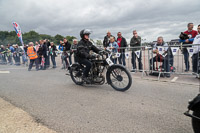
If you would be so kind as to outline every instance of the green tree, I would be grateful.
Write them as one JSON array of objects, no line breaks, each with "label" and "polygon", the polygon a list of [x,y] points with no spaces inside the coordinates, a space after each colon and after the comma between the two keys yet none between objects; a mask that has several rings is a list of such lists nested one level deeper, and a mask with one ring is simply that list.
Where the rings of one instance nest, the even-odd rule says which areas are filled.
[{"label": "green tree", "polygon": [[31,32],[24,33],[23,36],[23,40],[25,44],[28,44],[30,42],[34,42],[34,44],[36,40],[37,41],[41,39],[40,35],[36,32],[34,31],[29,31]]},{"label": "green tree", "polygon": [[77,38],[73,36],[66,36],[66,39],[71,43],[74,41],[72,40]]},{"label": "green tree", "polygon": [[61,39],[63,42],[64,37],[61,35],[57,34],[54,38],[54,42],[55,44],[59,44]]},{"label": "green tree", "polygon": [[[54,42],[55,44],[59,44],[60,40],[62,40],[63,42],[64,36],[58,34],[55,36],[53,36],[45,34],[40,34],[32,30],[32,31],[27,32],[22,34],[23,38],[23,40],[24,44],[28,44],[29,42],[33,42],[38,41],[42,39],[47,39]],[[7,45],[8,43],[12,44],[16,44],[16,43],[20,45],[21,45],[21,42],[20,42],[18,37],[15,31],[9,31],[11,32],[5,31],[0,31],[0,45]],[[66,38],[71,44],[73,40],[73,39],[77,38],[73,36],[66,36]]]},{"label": "green tree", "polygon": [[9,34],[9,32],[7,31],[0,31],[0,39],[2,42],[5,38],[6,40],[6,38]]},{"label": "green tree", "polygon": [[51,41],[54,41],[54,37],[51,36],[46,34],[40,34],[40,38],[44,40],[45,39],[47,39]]}]

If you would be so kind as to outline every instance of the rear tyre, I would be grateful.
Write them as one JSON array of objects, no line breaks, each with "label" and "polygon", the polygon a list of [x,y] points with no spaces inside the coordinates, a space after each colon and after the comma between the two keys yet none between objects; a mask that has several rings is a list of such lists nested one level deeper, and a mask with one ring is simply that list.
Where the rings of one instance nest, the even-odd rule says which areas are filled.
[{"label": "rear tyre", "polygon": [[83,68],[82,68],[79,66],[72,66],[70,69],[70,75],[73,82],[77,85],[82,85],[84,83],[82,78]]}]

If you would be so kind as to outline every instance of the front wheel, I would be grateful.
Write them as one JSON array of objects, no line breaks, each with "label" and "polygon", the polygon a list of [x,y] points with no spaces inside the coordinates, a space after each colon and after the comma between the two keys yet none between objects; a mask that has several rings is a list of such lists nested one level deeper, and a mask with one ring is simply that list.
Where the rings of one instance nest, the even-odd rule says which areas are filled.
[{"label": "front wheel", "polygon": [[112,87],[113,88],[118,91],[122,91],[123,92],[127,90],[131,87],[132,83],[132,78],[130,73],[124,66],[120,65],[115,65],[111,66],[108,70],[106,75],[108,84],[110,84]]},{"label": "front wheel", "polygon": [[[195,133],[200,133],[200,120],[195,118],[192,118],[192,124],[194,132]],[[198,109],[194,111],[193,114],[195,116],[200,118],[200,109]]]}]

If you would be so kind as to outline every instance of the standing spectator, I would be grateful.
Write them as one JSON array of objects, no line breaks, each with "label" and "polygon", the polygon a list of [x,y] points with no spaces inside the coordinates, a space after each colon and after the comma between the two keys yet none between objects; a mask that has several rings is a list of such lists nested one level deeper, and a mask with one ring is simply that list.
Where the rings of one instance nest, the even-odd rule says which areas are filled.
[{"label": "standing spectator", "polygon": [[112,32],[108,31],[106,36],[105,36],[103,41],[103,45],[105,49],[109,46],[110,42],[110,37],[112,37],[111,33]]},{"label": "standing spectator", "polygon": [[[167,54],[169,53],[168,50],[168,44],[164,42],[163,37],[161,37],[161,36],[157,38],[157,42],[153,47],[153,53],[157,55],[156,56],[150,59],[150,70],[155,70],[154,63],[155,62],[162,62],[162,69],[163,67],[166,72],[170,72],[170,65],[169,67],[170,60],[169,55],[167,55],[164,57],[163,55],[159,54],[158,47],[156,46],[163,46],[164,48],[165,53],[163,54]],[[166,73],[165,76],[169,78],[170,77],[170,73]],[[150,76],[152,74],[151,72]]]},{"label": "standing spectator", "polygon": [[23,47],[24,51],[22,56],[23,62],[23,64],[27,65],[26,64],[27,60],[28,62],[27,57],[27,51],[28,45],[24,44],[24,49]]},{"label": "standing spectator", "polygon": [[197,34],[196,37],[194,39],[193,44],[199,44],[192,47],[196,48],[195,49],[194,53],[192,57],[193,72],[196,73],[198,73],[199,75],[200,71],[198,67],[200,67],[198,64],[199,64],[199,59],[197,58],[200,58],[200,44],[199,46],[200,42],[200,26],[199,24],[197,28],[198,32],[198,36]]},{"label": "standing spectator", "polygon": [[2,64],[2,46],[4,45],[1,45],[0,50],[0,64]]},{"label": "standing spectator", "polygon": [[69,53],[65,52],[65,45],[63,42],[60,46],[60,49],[64,51],[60,51],[62,52],[61,55],[62,65],[63,65],[61,69],[66,69],[67,66],[68,68],[69,64],[69,63],[67,59],[68,58],[68,54]]},{"label": "standing spectator", "polygon": [[55,57],[57,56],[56,53],[57,49],[53,42],[51,42],[50,45],[51,45],[50,48],[50,53],[51,59],[53,66],[52,68],[56,68],[56,64]]},{"label": "standing spectator", "polygon": [[12,46],[14,49],[13,55],[13,59],[15,62],[14,64],[16,65],[16,55],[17,57],[16,52],[16,45],[13,44]]},{"label": "standing spectator", "polygon": [[2,62],[2,55],[1,50],[3,45],[1,45],[0,50],[0,65]]},{"label": "standing spectator", "polygon": [[6,53],[7,55],[5,46],[1,45],[0,54],[1,52],[2,58],[2,63],[3,65],[7,64]]},{"label": "standing spectator", "polygon": [[34,45],[32,41],[31,43],[30,41],[29,46],[27,50],[27,53],[30,60],[30,62],[29,66],[28,71],[31,71],[32,67],[35,61],[36,67],[36,71],[40,70],[39,69],[38,62],[38,57],[36,51],[36,49],[32,46]]},{"label": "standing spectator", "polygon": [[49,40],[45,39],[44,42],[45,48],[46,46],[45,52],[46,50],[45,63],[45,68],[49,68],[50,64],[50,56],[49,52],[50,44]]},{"label": "standing spectator", "polygon": [[118,52],[120,52],[121,53],[119,59],[118,57],[119,64],[122,64],[122,62],[124,66],[126,66],[125,55],[125,50],[127,46],[127,43],[125,38],[123,37],[122,36],[121,32],[118,32],[117,37],[118,35],[117,42],[119,47]]},{"label": "standing spectator", "polygon": [[140,71],[142,71],[142,58],[141,43],[141,37],[139,36],[138,35],[136,30],[134,30],[133,33],[133,37],[131,38],[130,45],[131,47],[135,47],[137,48],[133,48],[132,51],[132,62],[133,70],[130,72],[135,72],[136,66],[136,58],[137,56],[135,52],[136,51],[140,50],[140,57],[138,59],[138,66]]},{"label": "standing spectator", "polygon": [[24,51],[27,56],[27,53],[28,45],[24,45]]},{"label": "standing spectator", "polygon": [[117,43],[118,42],[116,42],[114,37],[110,37],[110,42],[109,47],[112,51],[111,59],[115,65],[117,63],[117,59],[115,54],[117,53],[119,47]]},{"label": "standing spectator", "polygon": [[63,52],[64,48],[64,47],[63,43],[64,44],[60,39],[60,43],[58,49]]},{"label": "standing spectator", "polygon": [[62,63],[66,63],[66,67],[68,65],[68,61],[66,60],[65,62],[65,57],[66,59],[64,52],[63,53],[64,49],[64,44],[65,46],[64,42],[60,41],[59,47],[58,48],[60,52],[61,50],[61,59],[62,65],[63,65],[61,69],[65,69],[64,64]]},{"label": "standing spectator", "polygon": [[9,43],[7,46],[7,47],[9,50],[9,52],[7,54],[8,60],[10,65],[14,64],[13,63],[13,59],[12,59],[14,51],[13,45],[12,47]]},{"label": "standing spectator", "polygon": [[14,52],[16,56],[15,57],[15,63],[16,65],[20,65],[21,64],[20,57],[21,56],[22,56],[23,51],[18,45],[17,43],[15,46],[15,52]]},{"label": "standing spectator", "polygon": [[39,57],[39,60],[38,61],[40,65],[40,69],[42,70],[45,70],[46,69],[46,65],[45,60],[47,52],[47,48],[46,45],[45,45],[43,40],[38,41],[40,42],[40,45],[37,53]]},{"label": "standing spectator", "polygon": [[70,66],[72,64],[70,52],[71,45],[65,37],[63,41],[64,43],[64,54],[66,55],[66,59],[65,59],[66,61],[68,57],[69,59]]},{"label": "standing spectator", "polygon": [[76,51],[77,53],[77,48],[78,40],[77,39],[73,39],[73,45],[71,45],[71,51],[73,55],[74,53],[74,62],[77,62]]},{"label": "standing spectator", "polygon": [[35,48],[37,53],[38,52],[40,45],[37,40],[35,43]]},{"label": "standing spectator", "polygon": [[[193,40],[198,33],[196,32],[198,31],[193,30],[194,25],[192,24],[194,23],[188,23],[187,28],[188,26],[188,30],[184,32],[184,33],[188,35],[189,39],[183,40],[181,40],[179,41],[184,43],[182,44],[192,44],[193,42]],[[185,72],[188,72],[190,68],[189,57],[189,53],[186,47],[184,47],[183,50],[184,57],[185,63],[185,68],[186,66]]]}]

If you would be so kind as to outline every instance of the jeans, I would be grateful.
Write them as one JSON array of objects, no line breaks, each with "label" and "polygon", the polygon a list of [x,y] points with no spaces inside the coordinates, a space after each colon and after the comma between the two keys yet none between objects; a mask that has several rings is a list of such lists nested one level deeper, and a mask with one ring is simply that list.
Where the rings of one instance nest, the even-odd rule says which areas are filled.
[{"label": "jeans", "polygon": [[39,69],[38,60],[39,59],[30,59],[29,70],[31,70],[34,63],[35,61],[37,71]]},{"label": "jeans", "polygon": [[197,58],[200,58],[200,56],[197,55],[200,53],[195,53],[194,55],[193,53],[192,60],[193,72],[198,73],[200,72],[200,70],[198,68],[199,66],[198,65],[200,60]]},{"label": "jeans", "polygon": [[53,66],[54,69],[56,66],[55,55],[51,55],[51,59]]},{"label": "jeans", "polygon": [[11,66],[13,63],[13,58],[12,60],[13,54],[11,53],[12,54],[8,56],[8,60]]},{"label": "jeans", "polygon": [[42,57],[39,56],[38,59],[38,63],[41,68],[42,68],[41,64],[42,60]]},{"label": "jeans", "polygon": [[119,64],[122,64],[123,61],[123,65],[126,66],[125,55],[124,51],[123,54],[122,52],[119,58],[118,56],[118,60]]},{"label": "jeans", "polygon": [[117,64],[117,58],[112,58],[112,57],[111,55],[111,59],[114,64]]},{"label": "jeans", "polygon": [[[133,69],[136,69],[136,60],[137,56],[133,50],[132,53],[132,61]],[[140,70],[144,69],[142,67],[142,52],[140,52],[140,57],[138,59],[138,64],[139,70]]]},{"label": "jeans", "polygon": [[62,61],[62,63],[65,63],[66,64],[66,68],[70,67],[69,66],[69,63],[67,59],[68,58],[68,54],[66,53],[62,53],[61,57]]},{"label": "jeans", "polygon": [[7,64],[6,54],[2,54],[2,64]]},{"label": "jeans", "polygon": [[47,66],[47,69],[50,65],[50,56],[48,54],[45,58],[45,69]]},{"label": "jeans", "polygon": [[23,64],[25,64],[26,61],[27,63],[27,56],[26,55],[22,55]]},{"label": "jeans", "polygon": [[21,64],[20,56],[17,56],[16,59],[16,64],[19,65]]},{"label": "jeans", "polygon": [[186,71],[189,71],[190,67],[189,58],[189,54],[187,49],[184,49],[183,54],[184,54],[184,58]]},{"label": "jeans", "polygon": [[21,61],[20,60],[20,56],[16,55],[15,58],[15,63],[16,65],[20,65]]}]

